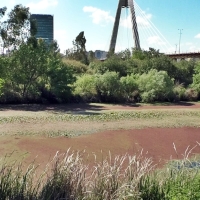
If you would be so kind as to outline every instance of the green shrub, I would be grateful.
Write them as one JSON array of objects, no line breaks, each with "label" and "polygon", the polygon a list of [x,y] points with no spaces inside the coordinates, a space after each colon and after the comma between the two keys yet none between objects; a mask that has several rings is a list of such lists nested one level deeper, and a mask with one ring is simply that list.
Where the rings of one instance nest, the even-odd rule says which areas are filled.
[{"label": "green shrub", "polygon": [[191,85],[191,89],[192,87],[196,92],[197,90],[199,97],[200,95],[200,62],[198,62],[195,66],[195,70],[194,68],[195,73],[193,75],[193,81]]},{"label": "green shrub", "polygon": [[103,62],[97,62],[92,64],[91,66],[95,71],[97,73],[103,74],[107,72],[107,71],[114,72],[118,73],[120,77],[122,76],[126,76],[127,74],[127,66],[126,61],[122,60],[121,58],[116,55],[114,56],[113,56]]},{"label": "green shrub", "polygon": [[2,95],[2,91],[5,81],[4,80],[0,78],[0,97]]},{"label": "green shrub", "polygon": [[115,72],[110,72],[108,71],[102,75],[98,75],[96,81],[96,86],[98,97],[103,102],[117,102],[123,99],[123,96],[121,90],[121,85],[119,77],[119,74]]},{"label": "green shrub", "polygon": [[188,61],[182,60],[179,62],[174,62],[174,64],[176,68],[175,70],[174,68],[173,76],[172,76],[175,80],[176,81],[180,83],[185,85],[186,87],[190,84],[192,83],[192,77],[194,73],[195,63],[194,61]]},{"label": "green shrub", "polygon": [[121,77],[120,80],[123,96],[125,97],[127,101],[135,101],[137,97],[138,93],[138,86],[137,81],[139,76],[138,75],[130,74],[132,75],[128,75],[125,77]]},{"label": "green shrub", "polygon": [[173,90],[175,97],[174,96],[175,100],[175,101],[179,101],[186,100],[186,94],[185,96],[186,90],[186,88],[184,88],[183,84],[176,84],[173,89]]},{"label": "green shrub", "polygon": [[170,100],[171,97],[173,92],[173,86],[174,86],[173,82],[165,71],[158,71],[154,69],[152,70],[151,70],[147,73],[142,74],[138,79],[138,85],[141,97],[143,102],[150,102],[157,101]]},{"label": "green shrub", "polygon": [[189,89],[186,89],[184,96],[185,96],[186,100],[192,101],[196,101],[198,98],[199,94],[197,90],[191,88],[187,88]]},{"label": "green shrub", "polygon": [[90,101],[95,98],[96,98],[97,93],[96,88],[96,77],[93,75],[85,74],[77,78],[77,80],[74,84],[73,86],[74,88],[74,95],[78,95],[79,96],[85,101]]},{"label": "green shrub", "polygon": [[64,57],[62,61],[70,68],[72,68],[73,72],[76,74],[82,74],[86,72],[88,68],[88,66],[79,61],[67,59],[65,58]]}]

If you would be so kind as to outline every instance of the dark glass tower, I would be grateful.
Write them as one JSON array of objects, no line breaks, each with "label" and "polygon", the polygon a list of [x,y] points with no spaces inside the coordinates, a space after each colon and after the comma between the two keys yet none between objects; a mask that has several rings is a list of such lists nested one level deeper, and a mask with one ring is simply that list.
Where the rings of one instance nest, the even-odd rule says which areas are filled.
[{"label": "dark glass tower", "polygon": [[51,44],[53,42],[54,38],[54,30],[53,15],[34,14],[32,14],[31,17],[32,19],[36,20],[37,27],[37,31],[36,38],[40,38],[46,41],[48,43],[46,44]]}]

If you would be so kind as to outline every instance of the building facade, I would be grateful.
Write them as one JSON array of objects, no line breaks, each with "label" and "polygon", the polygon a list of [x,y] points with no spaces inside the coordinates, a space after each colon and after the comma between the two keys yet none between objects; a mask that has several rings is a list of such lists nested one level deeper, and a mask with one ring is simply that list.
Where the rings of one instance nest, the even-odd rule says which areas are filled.
[{"label": "building facade", "polygon": [[54,38],[54,19],[53,15],[34,14],[32,14],[31,17],[32,19],[36,20],[37,30],[36,38],[38,39],[40,38],[46,41],[48,43],[46,44],[51,44],[53,42]]},{"label": "building facade", "polygon": [[108,52],[100,50],[96,50],[95,53],[95,57],[99,60],[105,60],[107,56]]}]

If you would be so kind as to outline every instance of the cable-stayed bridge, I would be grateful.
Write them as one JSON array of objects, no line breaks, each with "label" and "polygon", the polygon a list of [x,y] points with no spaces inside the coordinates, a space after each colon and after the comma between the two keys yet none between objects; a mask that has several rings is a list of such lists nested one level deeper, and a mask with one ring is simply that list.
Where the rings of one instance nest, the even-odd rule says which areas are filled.
[{"label": "cable-stayed bridge", "polygon": [[[125,34],[127,38],[129,45],[132,44],[131,47],[138,49],[148,49],[149,47],[161,50],[160,52],[165,54],[174,59],[198,58],[200,58],[200,52],[188,52],[186,53],[180,52],[180,42],[179,45],[179,53],[175,49],[168,41],[164,36],[156,27],[150,20],[151,17],[142,10],[137,4],[134,0],[119,0],[115,18],[114,26],[113,27],[112,34],[110,42],[109,51],[119,51],[119,47],[120,45],[116,42],[122,37],[120,31],[119,26],[123,26],[132,31],[132,34],[129,33]],[[123,50],[127,48],[122,47]],[[123,14],[126,17],[122,17]],[[142,41],[146,41],[145,43]]]}]

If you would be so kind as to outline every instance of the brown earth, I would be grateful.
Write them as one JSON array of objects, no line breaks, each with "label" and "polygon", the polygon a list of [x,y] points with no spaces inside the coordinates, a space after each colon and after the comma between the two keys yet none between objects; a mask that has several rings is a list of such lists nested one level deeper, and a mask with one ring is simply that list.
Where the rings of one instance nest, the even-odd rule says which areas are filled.
[{"label": "brown earth", "polygon": [[131,110],[152,109],[200,109],[200,103],[191,102],[181,102],[177,103],[166,103],[161,105],[157,104],[152,105],[136,104],[101,104],[97,103],[85,104],[79,103],[81,104],[77,104],[47,105],[41,105],[37,104],[33,105],[32,104],[8,105],[0,105],[0,116],[6,116],[27,115],[32,115],[33,113],[42,114],[47,112],[50,113],[62,113],[83,114],[88,114],[99,113],[113,110],[116,111]]},{"label": "brown earth", "polygon": [[[195,147],[190,154],[191,157],[196,154],[200,154],[200,128],[188,128],[153,128],[133,130],[126,130],[108,131],[87,135],[80,136],[75,138],[57,137],[59,138],[31,137],[15,137],[15,147],[26,154],[24,162],[27,164],[31,162],[36,158],[36,162],[44,166],[55,155],[57,151],[62,152],[66,152],[70,148],[73,150],[85,150],[90,155],[87,162],[94,161],[93,153],[97,154],[97,159],[99,160],[107,155],[110,151],[112,155],[123,155],[126,153],[133,155],[142,151],[144,157],[149,157],[153,158],[154,163],[158,163],[160,166],[166,163],[167,160],[172,159],[182,159],[186,152],[187,147],[191,148]],[[0,142],[0,147],[6,144],[12,143],[13,138],[6,138],[8,139]],[[175,145],[177,151],[177,155],[174,146]],[[0,148],[1,153],[3,149]]]},{"label": "brown earth", "polygon": [[[196,146],[190,154],[191,156],[195,154],[200,154],[200,128],[185,127],[183,128],[151,128],[127,130],[115,130],[103,131],[88,135],[84,135],[74,138],[61,137],[53,138],[38,136],[5,136],[0,137],[0,156],[4,155],[10,151],[8,150],[16,150],[13,154],[16,152],[24,153],[25,158],[24,162],[28,164],[36,158],[36,162],[45,165],[55,155],[57,151],[66,152],[68,148],[75,150],[85,150],[89,154],[88,163],[93,159],[92,153],[96,153],[98,160],[106,156],[110,150],[113,155],[122,155],[126,153],[133,154],[137,153],[143,150],[143,155],[147,157],[152,157],[155,163],[159,163],[159,166],[164,164],[168,160],[172,158],[175,159],[182,159],[188,146],[190,149]],[[145,106],[129,105],[123,105],[89,104],[68,105],[54,106],[55,105],[43,106],[38,105],[32,106],[4,106],[0,107],[0,116],[8,116],[30,114],[30,112],[38,113],[39,112],[68,112],[78,114],[88,114],[92,112],[96,112],[116,110],[150,109],[195,109],[200,109],[200,104],[184,103],[179,105],[157,106],[153,106],[149,105]],[[177,150],[177,154],[174,148],[174,144]]]}]

